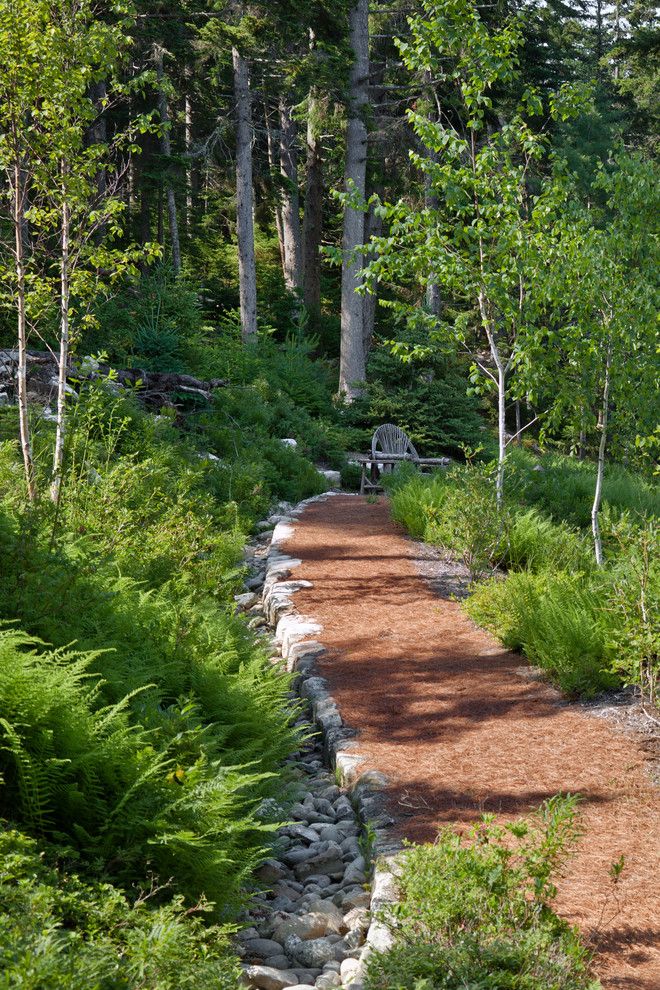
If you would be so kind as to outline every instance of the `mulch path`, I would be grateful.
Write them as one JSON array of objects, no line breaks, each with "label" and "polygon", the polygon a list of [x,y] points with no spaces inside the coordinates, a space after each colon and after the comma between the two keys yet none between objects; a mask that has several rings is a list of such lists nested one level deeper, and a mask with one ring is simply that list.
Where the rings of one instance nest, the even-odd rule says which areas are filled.
[{"label": "mulch path", "polygon": [[[596,970],[606,988],[657,990],[660,986],[660,823],[658,791],[651,785],[643,750],[632,740],[563,698],[554,689],[525,671],[521,657],[504,650],[493,637],[476,627],[454,602],[438,597],[414,565],[415,546],[391,520],[387,503],[340,495],[307,507],[286,550],[304,562],[294,575],[314,583],[296,595],[297,609],[323,623],[321,638],[328,650],[319,664],[347,724],[358,730],[359,750],[369,767],[381,770],[390,778],[389,804],[400,834],[419,841],[432,840],[441,824],[466,825],[488,811],[508,817],[525,813],[558,792],[580,793],[584,837],[559,886],[558,910],[592,939],[597,948]],[[623,854],[626,865],[614,899],[608,875],[609,866]]]}]

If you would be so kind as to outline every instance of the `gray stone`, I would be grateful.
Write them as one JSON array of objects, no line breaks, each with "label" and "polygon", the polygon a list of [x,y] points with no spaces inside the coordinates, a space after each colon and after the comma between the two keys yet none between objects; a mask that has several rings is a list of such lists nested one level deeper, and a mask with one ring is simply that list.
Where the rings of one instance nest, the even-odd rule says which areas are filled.
[{"label": "gray stone", "polygon": [[304,966],[311,968],[321,968],[328,960],[336,958],[336,952],[335,945],[326,938],[320,938],[309,940],[304,940],[292,934],[285,941],[285,951],[294,960]]},{"label": "gray stone", "polygon": [[370,912],[364,908],[357,907],[352,909],[344,916],[343,921],[344,931],[349,931],[358,929],[366,932],[369,926],[370,920]]},{"label": "gray stone", "polygon": [[354,908],[369,908],[371,901],[371,897],[369,893],[363,889],[357,887],[345,892],[341,898],[341,906],[344,911]]},{"label": "gray stone", "polygon": [[303,940],[315,939],[332,934],[339,934],[344,917],[334,905],[329,905],[329,909],[310,912],[300,916],[294,915],[276,925],[274,929],[274,934],[282,943],[290,936],[295,936]]},{"label": "gray stone", "polygon": [[314,986],[320,990],[332,990],[341,986],[341,978],[338,972],[328,971],[321,974],[317,979]]},{"label": "gray stone", "polygon": [[344,867],[341,848],[335,843],[329,842],[326,849],[296,866],[294,871],[297,878],[302,880],[317,873],[321,873],[327,876],[339,875],[343,873]]},{"label": "gray stone", "polygon": [[243,978],[245,985],[260,990],[283,990],[296,984],[298,980],[297,974],[291,970],[281,970],[265,966],[256,965],[244,967]]},{"label": "gray stone", "polygon": [[264,965],[271,968],[286,970],[291,964],[289,958],[283,952],[282,954],[268,957],[264,960]]},{"label": "gray stone", "polygon": [[350,986],[352,984],[361,976],[363,969],[359,960],[349,957],[342,961],[340,967],[340,972],[342,984]]},{"label": "gray stone", "polygon": [[347,866],[344,876],[344,882],[346,885],[353,884],[361,884],[366,881],[364,857],[360,856]]},{"label": "gray stone", "polygon": [[361,855],[359,842],[356,836],[349,836],[342,840],[340,844],[343,853],[351,855],[352,859]]},{"label": "gray stone", "polygon": [[242,610],[247,610],[258,603],[259,600],[257,595],[252,592],[248,592],[234,596],[234,600],[238,608]]},{"label": "gray stone", "polygon": [[265,883],[271,883],[284,878],[290,873],[278,860],[270,859],[264,862],[255,872],[256,877]]},{"label": "gray stone", "polygon": [[259,934],[256,928],[252,927],[240,931],[236,934],[236,939],[241,942],[252,940],[259,937]]},{"label": "gray stone", "polygon": [[359,834],[359,829],[354,818],[343,818],[337,821],[336,826],[343,833],[345,837],[356,836]]}]

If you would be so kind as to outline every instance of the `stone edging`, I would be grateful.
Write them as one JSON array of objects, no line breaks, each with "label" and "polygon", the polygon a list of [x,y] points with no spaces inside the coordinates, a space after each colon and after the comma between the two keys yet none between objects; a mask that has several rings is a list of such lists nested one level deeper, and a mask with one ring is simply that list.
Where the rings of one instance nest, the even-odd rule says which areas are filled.
[{"label": "stone edging", "polygon": [[386,811],[382,793],[388,784],[387,776],[377,771],[359,771],[364,758],[356,753],[355,731],[344,724],[338,705],[330,693],[325,679],[315,674],[315,663],[325,648],[319,638],[323,628],[313,618],[299,613],[292,599],[296,592],[312,586],[311,582],[291,580],[291,574],[303,562],[286,554],[281,546],[293,536],[295,521],[308,505],[340,493],[328,492],[302,501],[285,516],[281,516],[274,529],[268,554],[262,601],[264,613],[275,634],[277,644],[289,672],[297,675],[295,681],[298,693],[309,702],[313,719],[320,729],[325,759],[338,773],[342,785],[346,788],[360,820],[373,840],[374,869],[371,892],[371,921],[366,939],[367,951],[387,949],[393,943],[389,928],[376,916],[397,899],[395,854],[402,848],[387,831],[393,822]]}]

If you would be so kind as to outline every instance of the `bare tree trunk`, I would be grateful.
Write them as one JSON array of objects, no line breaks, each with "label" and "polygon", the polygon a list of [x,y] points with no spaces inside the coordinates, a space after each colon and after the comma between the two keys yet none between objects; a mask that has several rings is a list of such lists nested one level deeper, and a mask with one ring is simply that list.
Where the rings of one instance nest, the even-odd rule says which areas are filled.
[{"label": "bare tree trunk", "polygon": [[522,429],[521,405],[519,400],[517,398],[514,403],[515,414],[516,430],[515,442],[519,447],[522,443],[521,437]]},{"label": "bare tree trunk", "polygon": [[66,399],[70,330],[70,209],[66,189],[67,165],[62,163],[63,179],[63,190],[60,271],[60,348],[58,366],[57,413],[56,426],[56,434],[50,494],[52,501],[58,504],[60,499],[64,454],[64,447],[66,431]]},{"label": "bare tree trunk", "polygon": [[[355,251],[364,244],[364,212],[346,205],[344,213],[342,282],[341,295],[341,333],[339,390],[350,402],[361,393],[361,383],[365,380],[364,327],[364,299],[356,290],[362,283],[363,258]],[[346,139],[345,186],[361,197],[365,195],[367,156],[367,134],[365,115],[368,98],[369,44],[368,0],[355,0],[349,16],[350,44],[354,55],[349,82],[348,118]]]},{"label": "bare tree trunk", "polygon": [[[363,348],[366,362],[371,349],[374,334],[378,297],[376,292],[370,292],[363,298]],[[379,237],[382,233],[382,217],[376,214],[375,207],[371,204],[365,218],[365,245],[369,244],[372,237]]]},{"label": "bare tree trunk", "polygon": [[[438,319],[440,317],[442,308],[442,299],[439,285],[436,279],[431,272],[426,289],[426,306],[429,312]],[[425,184],[425,205],[428,210],[438,211],[439,206],[438,196],[433,189],[430,175],[426,173],[424,178]],[[432,157],[437,158],[437,154],[431,153]]]},{"label": "bare tree trunk", "polygon": [[[305,204],[303,227],[303,295],[305,306],[312,316],[318,318],[321,307],[321,253],[323,218],[323,159],[322,146],[318,128],[319,103],[315,89],[311,87],[310,92],[307,119],[307,148]],[[314,45],[313,33],[310,32],[310,47]]]},{"label": "bare tree trunk", "polygon": [[596,482],[591,514],[592,528],[596,561],[598,566],[602,566],[604,561],[602,546],[602,540],[599,522],[599,514],[601,505],[605,460],[606,454],[610,383],[612,359],[612,344],[611,339],[608,343],[602,399],[601,415],[600,420],[601,436],[599,445]]},{"label": "bare tree trunk", "polygon": [[[264,102],[264,111],[266,127],[269,168],[274,181],[275,177],[279,170],[279,165],[276,152],[275,139],[269,113],[269,109],[267,101]],[[278,186],[275,191],[275,221],[282,271],[284,276],[286,266],[286,262],[280,191]]]},{"label": "bare tree trunk", "polygon": [[17,377],[20,439],[29,501],[35,501],[38,495],[36,484],[28,414],[27,387],[27,326],[26,303],[26,282],[24,244],[24,205],[26,193],[25,177],[19,155],[16,151],[13,180],[13,221],[15,240],[15,260],[17,284],[17,316],[18,362]]},{"label": "bare tree trunk", "polygon": [[257,328],[256,267],[254,237],[252,168],[252,141],[253,137],[252,110],[248,61],[233,47],[232,52],[237,121],[236,140],[237,222],[240,306],[242,334],[245,341],[255,339]]},{"label": "bare tree trunk", "polygon": [[280,166],[284,184],[282,199],[282,218],[284,253],[284,278],[287,289],[292,292],[302,290],[302,243],[300,219],[300,209],[296,145],[296,127],[285,99],[282,95],[279,102],[280,136]]},{"label": "bare tree trunk", "polygon": [[[157,77],[159,85],[158,92],[158,106],[162,132],[160,136],[161,148],[161,153],[164,159],[169,160],[171,155],[170,119],[168,103],[164,80],[163,57],[163,51],[159,48],[156,52]],[[169,176],[165,184],[167,202],[170,243],[172,258],[172,265],[176,276],[181,272],[181,255],[176,200],[174,188]]]}]

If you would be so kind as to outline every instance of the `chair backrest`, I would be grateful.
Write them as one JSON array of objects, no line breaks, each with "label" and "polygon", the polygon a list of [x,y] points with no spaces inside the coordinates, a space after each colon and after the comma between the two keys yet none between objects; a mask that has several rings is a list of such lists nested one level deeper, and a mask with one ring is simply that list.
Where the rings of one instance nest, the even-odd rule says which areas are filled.
[{"label": "chair backrest", "polygon": [[416,449],[407,435],[402,429],[392,424],[384,424],[377,428],[373,435],[372,442],[372,456],[376,461],[378,452],[385,454],[409,454],[414,459],[418,459],[418,455]]}]

